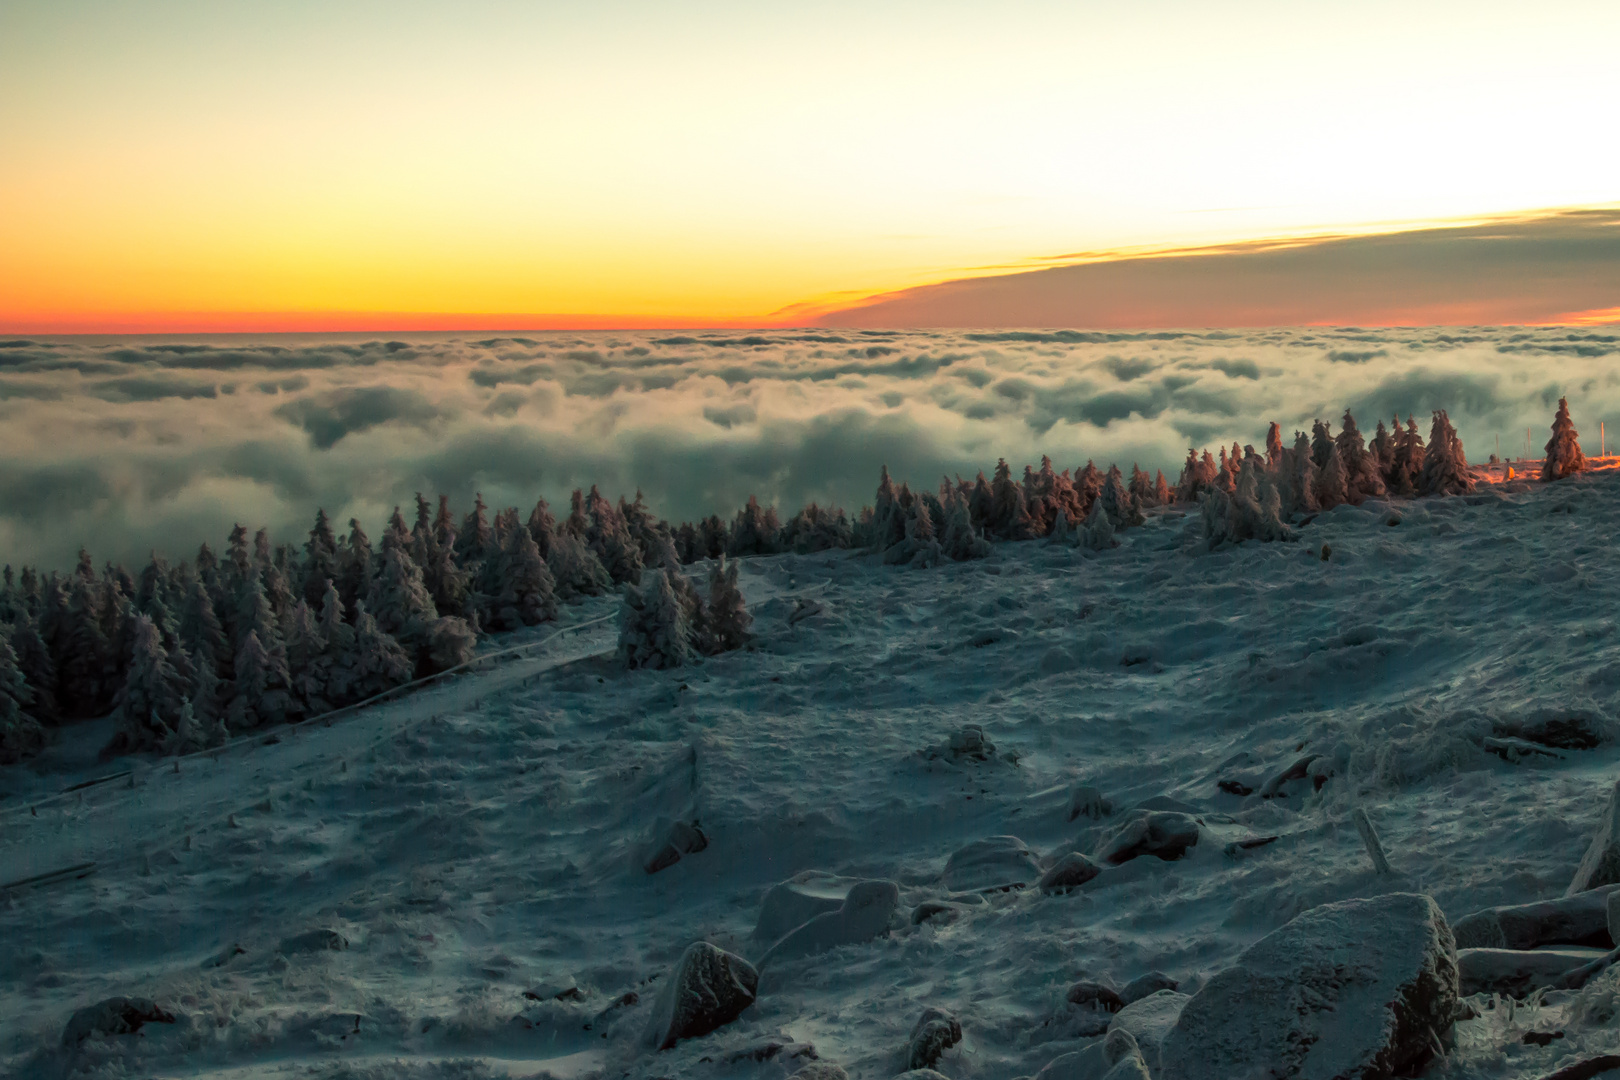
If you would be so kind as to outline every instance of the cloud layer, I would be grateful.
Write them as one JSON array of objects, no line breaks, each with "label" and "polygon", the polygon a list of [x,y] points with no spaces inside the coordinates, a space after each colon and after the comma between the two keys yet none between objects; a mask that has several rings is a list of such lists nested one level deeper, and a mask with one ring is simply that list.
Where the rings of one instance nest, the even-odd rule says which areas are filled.
[{"label": "cloud layer", "polygon": [[1353,407],[1364,429],[1391,415],[1448,408],[1472,456],[1523,452],[1526,427],[1538,454],[1557,398],[1566,393],[1589,451],[1596,451],[1598,421],[1620,416],[1620,331],[1569,329],[1276,330],[1252,332],[798,331],[741,334],[569,333],[478,339],[427,334],[394,341],[280,337],[253,342],[0,341],[0,561],[65,567],[82,543],[99,558],[139,562],[149,549],[188,557],[203,539],[217,545],[235,522],[269,525],[278,540],[300,540],[318,505],[342,521],[358,515],[371,531],[415,492],[450,494],[459,512],[479,490],[493,507],[564,500],[571,488],[596,482],[609,492],[643,490],[657,513],[677,519],[733,510],[751,494],[791,509],[811,500],[857,508],[870,500],[880,464],[917,484],[1050,454],[1059,468],[1114,461],[1175,472],[1189,444],[1259,443],[1270,419],[1290,429]]}]

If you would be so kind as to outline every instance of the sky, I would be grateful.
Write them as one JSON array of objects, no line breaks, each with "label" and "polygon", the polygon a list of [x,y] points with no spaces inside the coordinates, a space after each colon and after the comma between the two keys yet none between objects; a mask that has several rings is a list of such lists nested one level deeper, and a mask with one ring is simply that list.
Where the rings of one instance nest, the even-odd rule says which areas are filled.
[{"label": "sky", "polygon": [[[1266,239],[1400,234],[1620,204],[1620,143],[1609,135],[1620,90],[1620,5],[1606,2],[1491,3],[1055,2],[734,3],[358,2],[7,0],[0,24],[0,333],[767,325],[850,320],[909,289],[1024,270]],[[1292,321],[1403,321],[1396,296],[1374,297],[1349,317],[1310,298],[1273,316]],[[1525,322],[1522,310],[1490,293],[1429,314],[1434,321]],[[1194,307],[1155,304],[1148,282],[1128,299],[1157,325],[1216,325]],[[1088,308],[1027,304],[1017,310],[1068,324]],[[1605,294],[1546,316],[1620,308],[1612,288]],[[984,325],[1010,325],[1012,307],[986,309]],[[1604,289],[1616,279],[1613,259],[1596,268]],[[1402,250],[1370,249],[1399,266]]]}]

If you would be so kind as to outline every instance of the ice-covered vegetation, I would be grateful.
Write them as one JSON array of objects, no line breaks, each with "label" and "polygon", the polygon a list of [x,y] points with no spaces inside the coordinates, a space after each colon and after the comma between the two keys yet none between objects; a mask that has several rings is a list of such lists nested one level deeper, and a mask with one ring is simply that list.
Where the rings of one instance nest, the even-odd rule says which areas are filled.
[{"label": "ice-covered vegetation", "polygon": [[[267,530],[233,529],[221,559],[204,543],[192,561],[171,563],[155,554],[138,576],[110,563],[98,571],[88,552],[65,574],[7,567],[0,593],[0,761],[16,761],[40,749],[47,729],[71,719],[116,714],[121,722],[109,751],[189,752],[220,744],[233,734],[316,716],[470,661],[480,636],[554,621],[562,604],[622,590],[619,655],[628,667],[671,667],[747,644],[749,618],[727,558],[867,547],[887,563],[921,568],[987,556],[991,543],[1040,539],[1093,551],[1113,549],[1121,531],[1142,525],[1144,512],[1175,502],[1199,504],[1209,547],[1291,539],[1308,516],[1376,496],[1464,495],[1475,487],[1461,443],[1444,410],[1434,412],[1427,443],[1412,418],[1379,424],[1369,442],[1348,410],[1337,434],[1321,419],[1286,447],[1278,424],[1270,425],[1263,454],[1250,445],[1190,451],[1175,486],[1132,465],[1129,477],[1116,465],[1057,471],[1048,457],[1016,478],[1005,459],[987,477],[943,479],[934,491],[896,483],[883,469],[873,505],[852,519],[841,509],[810,504],[786,521],[752,496],[728,523],[717,515],[679,526],[657,518],[639,491],[633,500],[576,490],[561,521],[542,498],[524,520],[515,506],[492,514],[480,496],[459,524],[447,497],[417,499],[414,525],[396,508],[375,545],[356,519],[341,536],[321,510],[302,545],[273,544]],[[1565,402],[1561,400],[1542,478],[1554,480],[1586,467]],[[717,560],[705,596],[680,569],[701,560]]]}]

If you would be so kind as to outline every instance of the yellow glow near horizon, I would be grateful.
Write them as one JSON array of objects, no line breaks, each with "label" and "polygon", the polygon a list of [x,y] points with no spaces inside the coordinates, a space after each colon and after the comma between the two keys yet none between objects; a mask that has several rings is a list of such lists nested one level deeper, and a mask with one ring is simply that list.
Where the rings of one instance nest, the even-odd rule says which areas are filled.
[{"label": "yellow glow near horizon", "polygon": [[397,312],[560,313],[701,322],[751,322],[820,297],[864,295],[1076,250],[1209,243],[1395,221],[1423,221],[1616,200],[1620,146],[1603,135],[1620,92],[1620,8],[1610,3],[1498,5],[1086,3],[777,5],[306,3],[13,1],[0,16],[0,326],[177,313]]}]

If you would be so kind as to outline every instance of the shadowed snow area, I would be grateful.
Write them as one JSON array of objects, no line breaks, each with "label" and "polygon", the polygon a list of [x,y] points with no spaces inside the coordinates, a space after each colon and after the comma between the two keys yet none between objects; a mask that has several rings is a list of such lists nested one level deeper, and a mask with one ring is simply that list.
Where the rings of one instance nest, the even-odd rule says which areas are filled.
[{"label": "shadowed snow area", "polygon": [[355,516],[373,528],[417,492],[447,494],[461,513],[480,489],[490,506],[532,506],[537,495],[564,506],[571,489],[598,484],[610,496],[642,489],[654,514],[675,521],[733,514],[751,493],[788,516],[809,501],[859,510],[883,464],[898,478],[932,490],[941,474],[989,473],[1000,456],[1019,465],[1049,454],[1059,472],[1094,461],[1177,473],[1189,445],[1262,444],[1269,421],[1308,431],[1316,417],[1336,424],[1349,406],[1369,435],[1380,420],[1447,409],[1473,461],[1522,454],[1526,427],[1538,449],[1557,399],[1566,395],[1590,450],[1597,448],[1598,421],[1620,414],[1620,332],[1613,328],[1450,328],[1144,332],[783,330],[752,333],[554,333],[498,337],[409,335],[399,340],[291,335],[175,341],[78,339],[0,342],[0,561],[66,568],[82,544],[98,559],[141,564],[153,548],[174,561],[227,534],[235,521],[268,526],[277,541],[303,535],[317,505],[341,523]]},{"label": "shadowed snow area", "polygon": [[[93,876],[14,891],[0,915],[0,1055],[17,1075],[157,1075],[786,1077],[815,1057],[872,1080],[904,1072],[913,1029],[930,1006],[960,1021],[961,1041],[939,1037],[936,1069],[955,1079],[1026,1076],[1097,1039],[1065,992],[1081,978],[1121,987],[1157,970],[1190,994],[1267,932],[1320,903],[1393,892],[1428,892],[1452,922],[1483,907],[1562,896],[1603,811],[1618,762],[1620,473],[1546,484],[1507,483],[1468,497],[1341,506],[1303,527],[1301,540],[1204,552],[1198,516],[1159,510],[1100,555],[1037,542],[997,545],[989,559],[915,571],[850,552],[745,559],[741,580],[755,618],[755,647],[671,671],[625,671],[612,661],[610,625],[562,636],[533,655],[337,722],[223,754],[137,766],[134,776],[28,809],[31,798],[109,769],[58,757],[49,777],[9,769],[0,806],[0,862],[19,877],[94,860]],[[711,1033],[654,1053],[645,1038],[659,989],[687,945],[703,939],[757,963],[769,945],[752,938],[766,890],[805,869],[897,883],[901,904],[887,932],[868,940],[855,915],[761,966],[755,1004]],[[1612,980],[1510,1009],[1480,997],[1436,1077],[1538,1078],[1577,1056],[1620,1050]],[[1198,817],[1197,842],[1174,862],[1144,854],[1072,888],[994,890],[913,924],[917,905],[947,899],[946,859],[972,841],[1014,835],[1010,865],[1101,853],[1136,806]],[[75,1008],[116,995],[152,999],[178,1019],[62,1051],[62,1029]],[[675,821],[696,823],[707,843],[653,874],[644,867]],[[1393,872],[1376,875],[1351,813],[1360,807],[1376,827]],[[1599,743],[1519,754],[1559,720]],[[1293,780],[1265,784],[1315,754]]]}]

